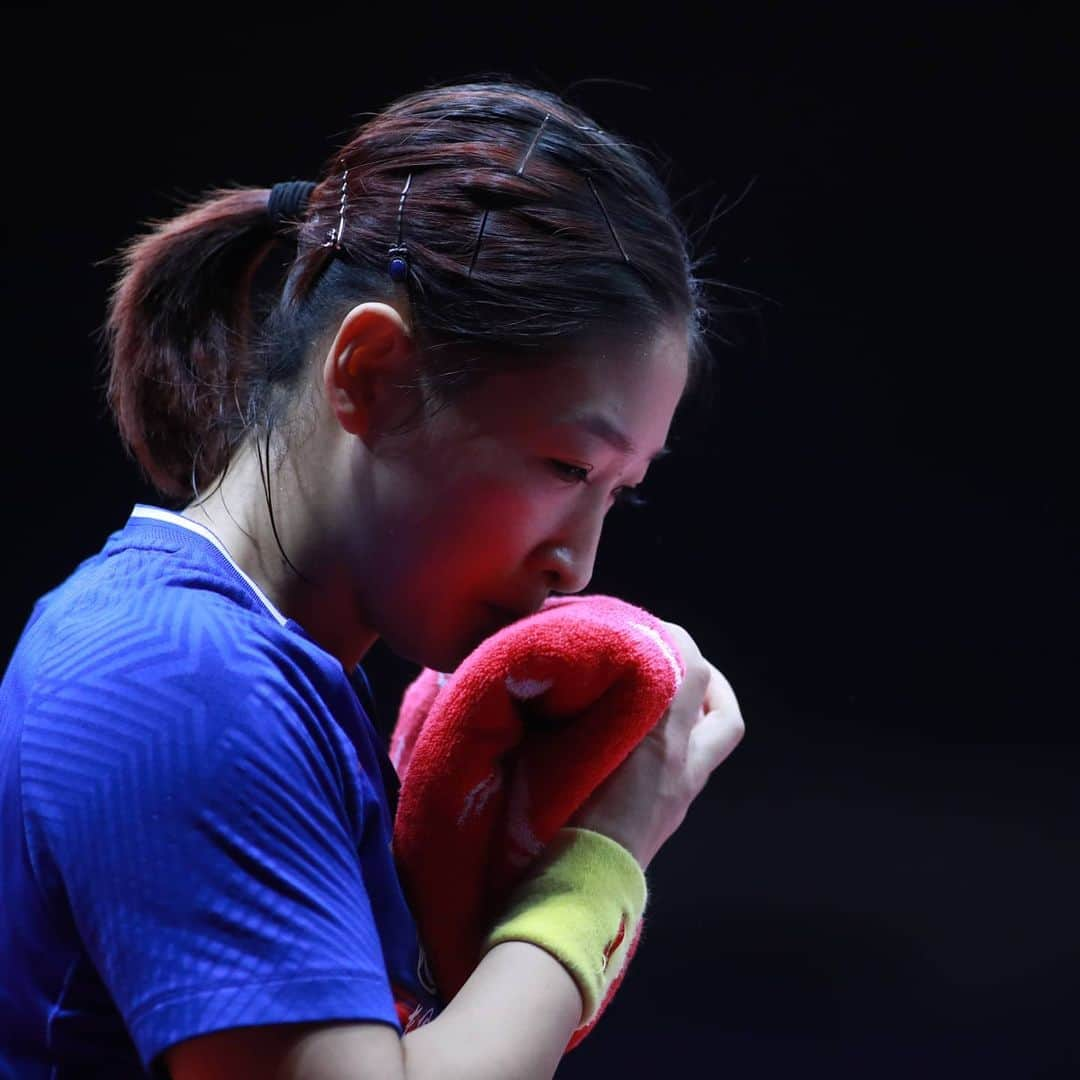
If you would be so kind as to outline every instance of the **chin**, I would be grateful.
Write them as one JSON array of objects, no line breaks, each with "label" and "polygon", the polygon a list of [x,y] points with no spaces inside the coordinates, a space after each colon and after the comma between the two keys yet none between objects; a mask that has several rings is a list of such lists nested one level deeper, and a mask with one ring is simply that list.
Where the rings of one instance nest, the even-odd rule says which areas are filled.
[{"label": "chin", "polygon": [[385,638],[385,643],[397,656],[422,668],[429,668],[438,672],[450,674],[466,659],[475,646],[470,644],[454,646],[453,643],[433,641],[417,642],[418,641],[403,642],[396,644]]},{"label": "chin", "polygon": [[448,674],[454,672],[485,640],[512,620],[504,616],[499,617],[488,610],[487,616],[476,623],[458,627],[457,632],[433,638],[392,641],[384,635],[385,644],[397,655],[422,667]]}]

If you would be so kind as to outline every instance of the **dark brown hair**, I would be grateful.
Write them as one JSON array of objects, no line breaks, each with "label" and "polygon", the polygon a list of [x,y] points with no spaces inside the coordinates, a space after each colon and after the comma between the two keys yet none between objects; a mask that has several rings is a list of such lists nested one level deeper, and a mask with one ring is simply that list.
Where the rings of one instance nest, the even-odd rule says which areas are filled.
[{"label": "dark brown hair", "polygon": [[[552,92],[505,80],[430,88],[401,98],[367,120],[323,167],[306,210],[286,244],[267,214],[269,189],[216,189],[129,243],[116,257],[122,268],[110,298],[107,322],[107,399],[124,442],[154,486],[166,497],[188,501],[224,469],[245,437],[269,434],[288,412],[305,360],[352,306],[366,299],[393,302],[399,288],[387,273],[388,249],[397,242],[402,188],[412,174],[401,224],[409,255],[407,291],[410,326],[422,351],[424,374],[447,400],[488,371],[538,363],[608,330],[649,332],[672,320],[686,320],[691,342],[690,392],[709,361],[706,302],[670,199],[641,151],[598,127],[584,113]],[[339,220],[343,174],[347,168],[347,196],[340,252],[325,244]]]}]

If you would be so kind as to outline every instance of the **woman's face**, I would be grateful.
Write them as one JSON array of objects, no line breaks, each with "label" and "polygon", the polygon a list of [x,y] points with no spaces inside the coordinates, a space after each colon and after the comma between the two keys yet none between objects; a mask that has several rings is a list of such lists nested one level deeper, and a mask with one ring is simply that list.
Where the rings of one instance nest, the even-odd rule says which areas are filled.
[{"label": "woman's face", "polygon": [[611,343],[569,356],[555,366],[524,372],[494,374],[441,409],[416,430],[394,440],[393,449],[369,458],[357,569],[361,582],[358,600],[366,622],[395,653],[418,664],[449,673],[486,637],[519,616],[536,611],[551,593],[578,593],[590,583],[604,521],[620,489],[639,484],[665,441],[688,375],[688,341],[685,329],[664,328],[649,341]]}]

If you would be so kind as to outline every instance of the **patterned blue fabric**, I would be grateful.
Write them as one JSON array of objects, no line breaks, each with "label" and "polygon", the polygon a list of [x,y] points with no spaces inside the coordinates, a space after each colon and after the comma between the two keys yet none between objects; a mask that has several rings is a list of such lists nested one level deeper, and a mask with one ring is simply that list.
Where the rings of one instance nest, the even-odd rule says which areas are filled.
[{"label": "patterned blue fabric", "polygon": [[33,608],[0,687],[0,1078],[56,1080],[79,1076],[164,1076],[159,1052],[182,1039],[232,1026],[302,1021],[369,1020],[408,1030],[440,1012],[391,853],[395,771],[362,703],[371,690],[360,667],[351,673],[272,606],[211,539],[168,511],[138,505],[126,525]]}]

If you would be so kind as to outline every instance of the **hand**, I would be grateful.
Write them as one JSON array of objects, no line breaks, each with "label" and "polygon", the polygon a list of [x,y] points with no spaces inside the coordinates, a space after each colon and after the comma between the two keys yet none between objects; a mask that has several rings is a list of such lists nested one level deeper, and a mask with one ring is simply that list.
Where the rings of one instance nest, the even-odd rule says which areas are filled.
[{"label": "hand", "polygon": [[566,824],[602,833],[628,849],[644,869],[685,818],[691,802],[701,793],[714,769],[727,758],[745,735],[745,726],[734,691],[720,671],[704,658],[688,632],[674,623],[663,624],[678,645],[686,665],[686,675],[665,715]]}]

